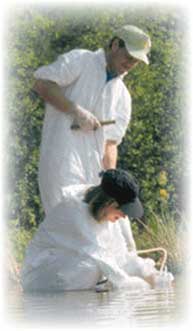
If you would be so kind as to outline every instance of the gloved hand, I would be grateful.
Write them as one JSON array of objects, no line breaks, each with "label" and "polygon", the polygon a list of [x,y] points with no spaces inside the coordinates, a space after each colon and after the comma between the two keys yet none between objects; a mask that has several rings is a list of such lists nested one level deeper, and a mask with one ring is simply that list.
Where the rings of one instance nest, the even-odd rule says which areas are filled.
[{"label": "gloved hand", "polygon": [[74,118],[73,125],[78,125],[80,128],[81,129],[85,131],[95,130],[101,126],[101,125],[97,118],[91,113],[82,107],[78,105],[73,105],[70,110],[70,113],[73,117]]}]

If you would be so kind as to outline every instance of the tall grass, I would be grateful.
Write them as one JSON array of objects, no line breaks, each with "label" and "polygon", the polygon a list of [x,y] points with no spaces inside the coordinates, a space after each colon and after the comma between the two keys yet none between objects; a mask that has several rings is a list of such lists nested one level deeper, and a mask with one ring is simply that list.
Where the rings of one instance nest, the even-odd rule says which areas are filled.
[{"label": "tall grass", "polygon": [[[187,221],[185,215],[176,212],[174,216],[166,210],[162,210],[160,216],[151,210],[149,214],[148,220],[144,222],[140,220],[136,220],[144,227],[140,232],[134,224],[133,230],[135,241],[136,241],[137,249],[146,249],[154,247],[162,247],[167,250],[168,255],[167,264],[168,269],[175,274],[184,271],[189,260],[188,245],[187,245],[189,240],[188,233]],[[153,255],[156,260],[157,256],[158,258],[157,253]]]}]

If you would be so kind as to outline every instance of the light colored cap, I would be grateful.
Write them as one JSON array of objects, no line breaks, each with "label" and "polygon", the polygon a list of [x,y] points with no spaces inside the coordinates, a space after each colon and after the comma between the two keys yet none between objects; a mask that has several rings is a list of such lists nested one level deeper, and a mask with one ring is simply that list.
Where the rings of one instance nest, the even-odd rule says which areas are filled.
[{"label": "light colored cap", "polygon": [[129,54],[135,58],[140,60],[146,63],[147,64],[149,64],[149,60],[147,56],[148,52],[150,51],[151,45],[151,41],[149,36],[140,29],[138,27],[130,25],[126,25],[122,27],[121,28],[114,31],[114,35],[118,37],[124,41],[125,43],[126,48]]}]

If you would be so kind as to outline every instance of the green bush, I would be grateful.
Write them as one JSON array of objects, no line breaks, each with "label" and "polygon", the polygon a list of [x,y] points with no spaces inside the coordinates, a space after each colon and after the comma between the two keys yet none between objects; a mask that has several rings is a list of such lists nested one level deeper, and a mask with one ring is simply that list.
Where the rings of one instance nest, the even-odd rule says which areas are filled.
[{"label": "green bush", "polygon": [[24,258],[26,249],[36,230],[36,227],[33,226],[30,230],[26,230],[22,225],[21,227],[18,220],[11,220],[9,223],[7,234],[8,234],[8,238],[9,252],[19,266],[21,266]]}]

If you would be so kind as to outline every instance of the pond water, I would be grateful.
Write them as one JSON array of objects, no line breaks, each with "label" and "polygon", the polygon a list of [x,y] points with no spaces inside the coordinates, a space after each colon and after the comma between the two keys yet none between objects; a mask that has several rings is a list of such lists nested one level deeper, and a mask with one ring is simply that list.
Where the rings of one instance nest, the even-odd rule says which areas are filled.
[{"label": "pond water", "polygon": [[31,294],[23,293],[17,285],[9,287],[6,296],[6,316],[14,323],[23,323],[32,326],[43,324],[55,329],[57,324],[75,328],[86,327],[98,328],[105,327],[113,327],[117,325],[125,327],[156,327],[173,325],[173,323],[180,323],[183,319],[185,299],[185,294],[184,289],[177,283],[174,287],[168,290],[149,290],[144,292],[140,291],[129,291],[125,289],[114,290],[107,293],[96,293],[93,291],[71,291],[63,293]]}]

